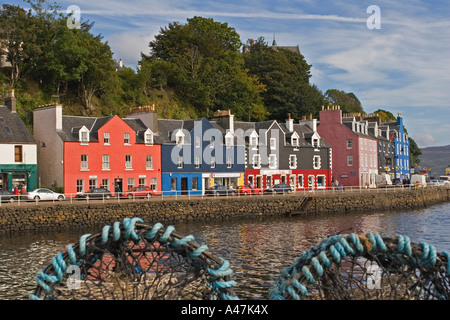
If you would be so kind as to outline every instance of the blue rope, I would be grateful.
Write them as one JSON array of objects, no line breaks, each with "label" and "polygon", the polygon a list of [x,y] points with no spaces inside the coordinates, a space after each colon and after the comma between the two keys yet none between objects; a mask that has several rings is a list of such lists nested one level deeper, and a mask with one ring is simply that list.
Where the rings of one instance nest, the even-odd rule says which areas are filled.
[{"label": "blue rope", "polygon": [[[236,286],[236,282],[232,280],[226,281],[220,278],[230,276],[233,272],[228,261],[221,258],[223,264],[216,270],[208,268],[211,281],[208,285],[216,291],[213,297],[217,297],[218,293],[222,299],[231,300],[239,300],[236,296],[226,294],[222,289],[231,288]],[[120,241],[122,234],[121,225],[123,225],[124,231],[123,236],[125,240],[133,239],[138,240],[139,236],[136,232],[135,225],[139,222],[144,222],[139,218],[124,218],[123,223],[115,222],[112,227],[107,225],[102,228],[101,239],[101,245],[107,244],[112,230],[112,236],[114,241]],[[67,270],[67,265],[61,252],[52,259],[52,265],[55,272],[56,276],[46,274],[42,269],[36,278],[37,284],[46,292],[50,294],[52,290],[49,284],[59,283],[63,281],[64,275]],[[192,234],[173,242],[168,242],[171,235],[175,228],[169,225],[158,240],[174,247],[184,246],[190,242],[194,242],[195,239]],[[69,244],[66,248],[68,259],[71,265],[79,265],[82,260],[77,260],[77,254],[73,248],[73,245]],[[85,234],[80,237],[79,242],[78,254],[81,258],[86,255],[86,241],[92,234]],[[153,240],[163,226],[161,223],[156,223],[148,233],[144,237],[149,240]],[[191,258],[198,259],[202,253],[209,249],[206,245],[202,245],[190,253]],[[42,300],[37,296],[31,293],[30,299],[35,300]],[[94,256],[93,262],[99,257]]]}]

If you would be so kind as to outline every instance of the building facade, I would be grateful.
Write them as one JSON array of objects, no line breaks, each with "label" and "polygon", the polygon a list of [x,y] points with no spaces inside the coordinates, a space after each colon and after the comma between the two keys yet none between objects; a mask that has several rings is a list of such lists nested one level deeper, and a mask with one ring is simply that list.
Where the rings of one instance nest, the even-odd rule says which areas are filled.
[{"label": "building facade", "polygon": [[34,132],[35,138],[46,143],[47,148],[41,152],[42,180],[43,186],[64,187],[64,191],[68,197],[85,192],[93,188],[103,186],[113,193],[125,191],[137,186],[147,186],[159,193],[161,186],[161,146],[156,142],[157,138],[151,130],[141,120],[132,118],[122,119],[117,116],[101,117],[103,118],[67,116],[62,114],[62,107],[57,105],[35,108],[34,115]]},{"label": "building facade", "polygon": [[368,121],[356,121],[355,117],[343,117],[342,111],[338,107],[334,107],[330,110],[323,109],[320,113],[320,123],[318,127],[318,132],[330,145],[332,149],[332,158],[333,178],[338,181],[338,185],[353,187],[376,187],[376,176],[378,173],[378,147],[377,140],[369,135]]},{"label": "building facade", "polygon": [[206,189],[219,185],[235,188],[244,182],[244,152],[243,147],[236,144],[236,137],[234,136],[233,125],[222,126],[221,121],[213,121],[203,118],[194,120],[180,120],[158,119],[159,135],[164,138],[162,145],[162,190],[165,195],[182,195],[186,194],[197,195],[204,194]]},{"label": "building facade", "polygon": [[235,126],[241,137],[240,141],[245,142],[245,156],[246,162],[245,183],[259,189],[266,189],[280,183],[285,183],[290,185],[294,191],[322,189],[331,188],[331,148],[320,136],[317,131],[316,119],[304,119],[297,124],[290,117],[282,125],[276,121],[252,122],[236,122]]},{"label": "building facade", "polygon": [[37,165],[37,144],[29,130],[16,112],[16,99],[14,95],[14,90],[9,90],[4,101],[4,105],[0,106],[0,189],[11,191],[16,188],[22,192],[34,190],[38,186]]},{"label": "building facade", "polygon": [[395,159],[394,178],[400,179],[401,181],[405,180],[409,180],[411,176],[410,149],[410,145],[409,138],[405,130],[402,116],[399,114],[396,122],[386,123],[383,124],[388,126],[393,129],[391,137],[394,141],[395,146],[394,155]]}]

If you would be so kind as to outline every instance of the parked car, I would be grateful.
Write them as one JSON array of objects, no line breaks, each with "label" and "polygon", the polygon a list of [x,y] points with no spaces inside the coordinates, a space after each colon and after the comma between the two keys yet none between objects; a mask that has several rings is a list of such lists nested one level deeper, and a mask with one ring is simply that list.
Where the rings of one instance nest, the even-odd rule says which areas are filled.
[{"label": "parked car", "polygon": [[82,199],[107,199],[107,200],[111,198],[112,196],[111,192],[108,189],[104,188],[93,188],[86,192],[81,194],[77,194],[75,198]]},{"label": "parked car", "polygon": [[147,198],[154,196],[155,194],[154,190],[147,186],[140,186],[138,187],[134,187],[127,191],[123,194],[126,198],[130,199],[138,197],[149,197]]},{"label": "parked car", "polygon": [[45,188],[39,188],[34,190],[27,193],[27,196],[28,200],[43,201],[54,200],[58,200],[60,201],[65,200],[65,195],[61,193],[57,193],[49,189]]},{"label": "parked car", "polygon": [[6,190],[0,190],[0,197],[2,202],[11,202],[11,203],[18,199],[19,195],[15,195],[12,191]]},{"label": "parked car", "polygon": [[291,193],[292,191],[292,187],[288,184],[280,183],[282,184],[277,184],[270,188],[265,189],[264,192],[265,193]]},{"label": "parked car", "polygon": [[258,194],[262,193],[262,189],[256,189],[248,185],[242,185],[244,186],[239,186],[237,190],[237,193],[247,195],[254,194]]},{"label": "parked car", "polygon": [[222,185],[218,185],[213,188],[207,189],[206,188],[205,195],[212,195],[216,196],[223,195],[236,195],[237,193],[235,189],[230,189],[226,186]]},{"label": "parked car", "polygon": [[401,180],[398,178],[394,178],[392,181],[392,185],[401,185],[403,184],[402,180]]}]

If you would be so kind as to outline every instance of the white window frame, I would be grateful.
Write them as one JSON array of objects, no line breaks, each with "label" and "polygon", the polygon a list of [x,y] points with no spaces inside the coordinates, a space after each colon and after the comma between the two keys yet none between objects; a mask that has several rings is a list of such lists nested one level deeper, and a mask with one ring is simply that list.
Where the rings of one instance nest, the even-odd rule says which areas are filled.
[{"label": "white window frame", "polygon": [[275,138],[270,138],[270,150],[276,150],[277,144],[277,139]]},{"label": "white window frame", "polygon": [[254,169],[258,169],[261,168],[261,158],[259,154],[254,154],[252,160],[252,164]]},{"label": "white window frame", "polygon": [[103,154],[102,157],[102,170],[110,170],[110,155],[108,154]]},{"label": "white window frame", "polygon": [[233,167],[233,157],[231,156],[227,156],[227,168],[229,168],[229,169]]},{"label": "white window frame", "polygon": [[[81,171],[89,171],[89,156],[86,154],[81,154],[80,159],[80,165]],[[86,159],[83,159],[84,158]]]},{"label": "white window frame", "polygon": [[[326,188],[326,176],[324,175],[317,175],[316,177],[316,181],[317,187],[318,189],[322,189]],[[319,183],[319,182],[322,178],[323,180],[323,184],[322,187]]]},{"label": "white window frame", "polygon": [[130,140],[130,133],[124,133],[124,145],[131,145]]},{"label": "white window frame", "polygon": [[353,155],[347,155],[347,166],[353,166]]},{"label": "white window frame", "polygon": [[178,169],[182,169],[183,167],[183,158],[182,156],[178,156],[177,163],[177,167]]},{"label": "white window frame", "polygon": [[299,174],[297,178],[297,183],[299,188],[303,188],[304,186],[304,176],[303,174]]},{"label": "white window frame", "polygon": [[150,146],[152,146],[154,142],[154,137],[153,133],[149,128],[145,133],[144,135],[145,145]]},{"label": "white window frame", "polygon": [[153,170],[153,156],[151,155],[146,155],[146,170]]},{"label": "white window frame", "polygon": [[108,132],[104,132],[103,137],[104,135],[103,139],[104,137],[104,145],[110,145],[110,133]]},{"label": "white window frame", "polygon": [[132,155],[125,155],[125,169],[128,170],[132,170],[133,166],[132,161]]},{"label": "white window frame", "polygon": [[276,169],[277,167],[277,158],[276,154],[270,154],[269,157],[269,168],[272,169]]},{"label": "white window frame", "polygon": [[199,156],[195,156],[194,159],[194,164],[196,169],[199,169],[200,167],[200,158]]},{"label": "white window frame", "polygon": [[211,167],[212,169],[216,168],[216,163],[215,156],[211,156]]},{"label": "white window frame", "polygon": [[297,156],[295,155],[290,155],[289,158],[289,168],[292,169],[296,169],[297,167]]},{"label": "white window frame", "polygon": [[89,137],[89,131],[84,125],[79,131],[79,140],[82,145],[88,145],[90,140]]},{"label": "white window frame", "polygon": [[84,188],[84,179],[77,179],[76,183],[76,187],[77,193],[83,193],[85,189]]},{"label": "white window frame", "polygon": [[320,169],[321,167],[321,157],[316,155],[316,156],[313,157],[313,168],[316,169]]}]

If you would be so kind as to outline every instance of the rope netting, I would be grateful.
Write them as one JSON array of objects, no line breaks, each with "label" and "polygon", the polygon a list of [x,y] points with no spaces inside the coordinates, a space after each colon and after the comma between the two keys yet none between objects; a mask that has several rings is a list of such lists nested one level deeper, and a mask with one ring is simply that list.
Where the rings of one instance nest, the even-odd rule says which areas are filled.
[{"label": "rope netting", "polygon": [[40,271],[36,279],[38,286],[29,298],[41,300],[141,300],[207,300],[211,299],[226,300],[237,299],[233,292],[235,282],[231,279],[232,271],[229,267],[229,262],[211,254],[206,245],[198,245],[192,235],[182,237],[174,232],[174,227],[170,226],[165,228],[159,222],[153,226],[146,225],[140,218],[125,218],[123,223],[117,222],[112,226],[105,226],[100,234],[93,235],[87,234],[82,236],[78,243],[68,245],[65,250],[52,259],[51,263]]},{"label": "rope netting", "polygon": [[382,237],[378,234],[369,233],[365,235],[350,234],[344,235],[336,235],[326,238],[318,245],[304,252],[290,267],[286,268],[279,278],[274,284],[270,292],[270,299],[305,300],[446,300],[450,298],[450,270],[449,253],[437,253],[435,248],[425,243],[412,243],[407,236]]}]

